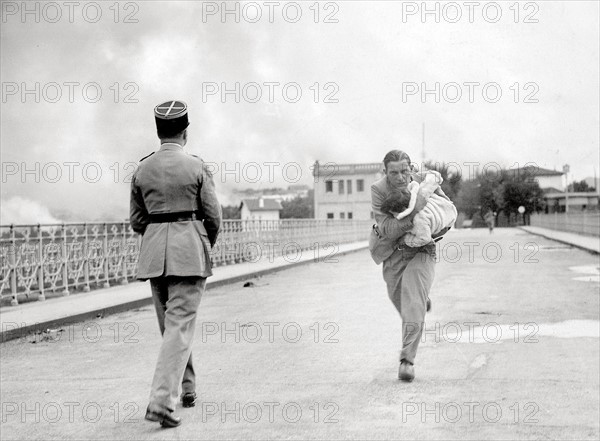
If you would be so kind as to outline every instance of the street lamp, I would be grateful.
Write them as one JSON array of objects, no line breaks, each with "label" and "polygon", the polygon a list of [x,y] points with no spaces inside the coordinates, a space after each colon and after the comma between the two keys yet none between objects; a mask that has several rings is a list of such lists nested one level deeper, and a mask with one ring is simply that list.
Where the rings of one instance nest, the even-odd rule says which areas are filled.
[{"label": "street lamp", "polygon": [[568,174],[570,170],[570,168],[569,164],[565,164],[564,166],[563,164],[563,172],[565,173],[566,185],[566,190],[565,211],[567,214],[569,210],[568,197]]}]

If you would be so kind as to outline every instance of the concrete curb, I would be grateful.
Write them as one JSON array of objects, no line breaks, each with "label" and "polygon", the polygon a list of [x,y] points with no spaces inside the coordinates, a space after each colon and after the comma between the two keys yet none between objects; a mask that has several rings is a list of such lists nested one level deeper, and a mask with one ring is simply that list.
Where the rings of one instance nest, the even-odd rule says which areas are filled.
[{"label": "concrete curb", "polygon": [[551,235],[543,233],[538,231],[534,231],[529,229],[525,226],[519,226],[518,228],[531,234],[535,235],[564,244],[569,245],[574,247],[591,253],[592,254],[596,255],[600,254],[599,251],[581,244],[578,244],[567,240],[554,237]]},{"label": "concrete curb", "polygon": [[[2,328],[0,332],[0,343],[19,338],[25,337],[31,334],[42,332],[50,328],[73,324],[79,322],[95,319],[150,305],[153,303],[150,293],[147,297],[123,302],[109,307],[97,308],[63,317],[55,319],[38,322],[31,324],[24,323],[12,329],[5,329],[7,324],[17,324],[13,322],[2,323]],[[207,281],[207,289],[219,287],[251,279],[289,269],[298,266],[310,263],[314,263],[314,259],[307,259],[296,262],[288,262],[284,265],[277,265],[270,268],[260,270],[212,282]],[[356,248],[338,251],[335,255],[335,257],[363,250],[369,247],[367,243]]]}]

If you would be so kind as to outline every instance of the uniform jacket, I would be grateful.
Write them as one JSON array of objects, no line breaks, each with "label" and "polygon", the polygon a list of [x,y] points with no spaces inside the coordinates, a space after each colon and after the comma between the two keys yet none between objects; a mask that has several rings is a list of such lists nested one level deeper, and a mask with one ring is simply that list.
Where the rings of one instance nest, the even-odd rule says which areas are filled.
[{"label": "uniform jacket", "polygon": [[[216,240],[221,226],[221,207],[217,200],[212,175],[199,157],[186,153],[180,145],[172,143],[164,143],[158,151],[143,159],[133,176],[131,186],[130,211],[130,220],[133,230],[143,235],[138,265],[137,278],[141,280],[162,276],[194,276],[207,277],[212,275],[210,251]],[[199,211],[201,220],[160,223],[150,223],[150,214]]]}]

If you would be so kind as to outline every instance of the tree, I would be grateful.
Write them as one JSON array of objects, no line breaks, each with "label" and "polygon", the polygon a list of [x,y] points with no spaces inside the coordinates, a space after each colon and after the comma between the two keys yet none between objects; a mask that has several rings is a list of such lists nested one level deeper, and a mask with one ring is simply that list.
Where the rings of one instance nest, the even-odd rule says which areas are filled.
[{"label": "tree", "polygon": [[462,182],[460,191],[454,201],[458,211],[463,212],[468,219],[471,219],[474,214],[480,211],[481,207],[480,196],[480,186],[478,182],[474,180]]},{"label": "tree", "polygon": [[482,216],[490,210],[497,213],[503,212],[507,216],[518,213],[518,207],[523,206],[528,214],[543,209],[543,192],[536,181],[529,176],[516,174],[509,170],[492,171],[484,175],[480,175],[473,180],[465,182],[457,198],[457,210],[464,212],[466,216],[474,216],[477,212]]},{"label": "tree", "polygon": [[280,218],[284,219],[293,218],[314,218],[314,197],[313,190],[310,190],[307,197],[298,196],[289,201],[282,201],[282,209],[280,213]]},{"label": "tree", "polygon": [[506,214],[517,214],[520,206],[525,207],[525,212],[529,214],[539,211],[543,209],[543,192],[536,180],[524,179],[517,177],[507,179],[504,183],[504,187],[503,191],[504,201],[502,209]]},{"label": "tree", "polygon": [[241,219],[241,213],[240,206],[236,206],[235,205],[231,206],[222,206],[222,209],[223,219]]},{"label": "tree", "polygon": [[578,182],[574,182],[571,184],[569,184],[568,189],[569,192],[594,192],[596,191],[594,187],[590,187],[588,183],[584,180],[582,180]]},{"label": "tree", "polygon": [[442,162],[442,163],[430,161],[425,161],[424,166],[426,169],[438,171],[440,174],[443,180],[441,187],[444,192],[451,200],[455,200],[460,190],[462,182],[462,176],[458,170],[452,170],[446,163]]}]

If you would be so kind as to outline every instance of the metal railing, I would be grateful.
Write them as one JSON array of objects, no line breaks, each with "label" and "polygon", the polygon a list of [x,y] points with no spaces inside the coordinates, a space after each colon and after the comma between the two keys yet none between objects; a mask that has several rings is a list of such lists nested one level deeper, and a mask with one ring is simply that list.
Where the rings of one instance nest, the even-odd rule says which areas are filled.
[{"label": "metal railing", "polygon": [[537,214],[531,215],[530,221],[530,225],[560,231],[570,232],[585,235],[596,236],[600,236],[600,213],[596,211],[592,212],[581,211],[583,212],[567,213]]},{"label": "metal railing", "polygon": [[[128,222],[116,223],[82,223],[27,225],[0,225],[0,299],[11,298],[11,305],[18,305],[18,295],[37,296],[37,300],[45,300],[46,293],[51,292],[66,295],[73,291],[87,291],[98,288],[105,288],[115,284],[125,284],[135,279],[141,239],[131,228]],[[218,240],[211,252],[211,259],[214,267],[245,262],[255,262],[265,257],[290,256],[294,260],[298,254],[310,249],[315,250],[327,245],[334,250],[339,244],[367,240],[372,221],[341,220],[291,219],[287,220],[224,220]]]}]

